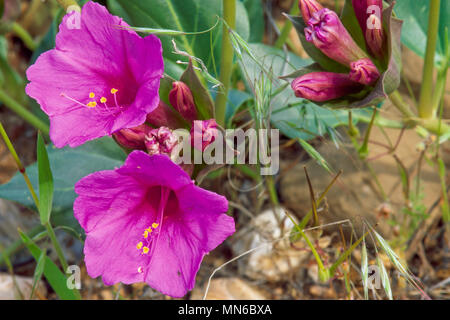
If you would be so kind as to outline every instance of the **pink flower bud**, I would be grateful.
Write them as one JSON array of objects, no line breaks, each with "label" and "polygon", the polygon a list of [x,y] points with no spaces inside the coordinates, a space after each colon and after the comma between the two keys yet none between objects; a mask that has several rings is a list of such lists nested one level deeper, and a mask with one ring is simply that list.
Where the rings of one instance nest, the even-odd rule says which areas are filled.
[{"label": "pink flower bud", "polygon": [[197,117],[197,112],[192,93],[188,86],[184,83],[180,81],[174,81],[173,84],[173,88],[169,94],[169,100],[171,104],[186,120],[190,121],[194,121]]},{"label": "pink flower bud", "polygon": [[165,127],[161,127],[158,129],[152,129],[146,137],[145,141],[145,145],[147,149],[147,152],[151,155],[165,154],[170,156],[173,149],[178,143],[178,139],[169,128]]},{"label": "pink flower bud", "polygon": [[313,14],[312,18],[308,22],[308,26],[305,31],[306,40],[312,43],[326,55],[332,59],[344,65],[349,66],[351,62],[367,57],[366,53],[357,45],[340,20],[336,13],[326,8],[325,8]]},{"label": "pink flower bud", "polygon": [[360,84],[349,79],[348,74],[343,74],[328,72],[312,72],[295,79],[292,83],[291,86],[294,91],[296,96],[300,98],[304,98],[312,101],[321,102],[336,99],[349,94],[355,93],[361,90],[363,86]]},{"label": "pink flower bud", "polygon": [[158,107],[153,111],[147,115],[146,122],[155,127],[159,127],[163,126],[168,127],[172,129],[177,129],[183,127],[183,122],[179,114],[172,108],[166,104],[161,100]]},{"label": "pink flower bud", "polygon": [[354,10],[356,16],[364,36],[369,26],[374,26],[368,19],[370,15],[375,14],[379,19],[381,24],[382,16],[382,11],[383,7],[382,4],[382,0],[352,0],[352,3]]},{"label": "pink flower bud", "polygon": [[351,63],[351,69],[349,75],[350,80],[366,85],[371,85],[375,83],[378,79],[380,77],[380,73],[377,68],[369,58],[365,58]]},{"label": "pink flower bud", "polygon": [[299,7],[302,14],[303,19],[306,24],[309,20],[315,12],[319,11],[324,8],[321,4],[314,0],[300,0],[299,3]]},{"label": "pink flower bud", "polygon": [[144,124],[137,127],[127,129],[123,129],[113,134],[114,137],[117,143],[123,147],[129,149],[146,150],[145,143],[145,139],[146,135],[150,132],[151,128]]},{"label": "pink flower bud", "polygon": [[375,57],[379,59],[383,59],[385,50],[384,49],[385,40],[384,31],[381,24],[381,21],[376,15],[372,14],[369,18],[369,22],[367,22],[373,26],[373,28],[367,28],[365,36],[367,45],[371,52]]},{"label": "pink flower bud", "polygon": [[214,119],[205,120],[204,121],[198,120],[193,121],[193,125],[191,129],[191,143],[194,148],[198,149],[201,142],[201,148],[203,152],[207,146],[214,142],[217,136],[218,125]]}]

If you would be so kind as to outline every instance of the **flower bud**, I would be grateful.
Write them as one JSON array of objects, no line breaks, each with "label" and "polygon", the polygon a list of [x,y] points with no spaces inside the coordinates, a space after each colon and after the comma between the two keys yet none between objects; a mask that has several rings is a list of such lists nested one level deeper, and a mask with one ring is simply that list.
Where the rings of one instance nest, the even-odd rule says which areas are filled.
[{"label": "flower bud", "polygon": [[305,31],[306,40],[312,43],[326,55],[330,58],[344,65],[349,66],[351,62],[367,57],[366,53],[358,46],[344,26],[336,13],[326,8],[325,8],[313,14],[312,18],[308,22],[308,26]]},{"label": "flower bud", "polygon": [[152,129],[148,134],[145,139],[145,145],[148,153],[151,155],[165,154],[170,156],[172,151],[178,143],[178,139],[169,128],[165,127],[161,127],[157,129]]},{"label": "flower bud", "polygon": [[299,6],[304,22],[307,23],[314,13],[324,8],[321,4],[314,0],[300,0],[299,2]]},{"label": "flower bud", "polygon": [[372,14],[369,18],[369,22],[374,28],[367,28],[365,38],[366,36],[366,42],[368,47],[373,55],[377,58],[381,60],[384,58],[384,48],[385,40],[384,31],[382,27],[380,19],[376,15]]},{"label": "flower bud", "polygon": [[177,129],[183,127],[183,122],[179,114],[172,108],[166,104],[161,100],[158,107],[153,111],[147,115],[146,122],[155,127],[159,127],[164,126],[173,129]]},{"label": "flower bud", "polygon": [[197,119],[197,112],[192,93],[188,86],[184,83],[180,81],[174,81],[173,84],[173,88],[169,94],[169,100],[171,104],[184,118],[190,122]]},{"label": "flower bud", "polygon": [[201,150],[204,151],[207,146],[214,142],[217,136],[218,125],[214,119],[209,120],[203,120],[205,121],[197,120],[193,121],[193,125],[191,129],[191,143],[194,148],[199,149],[201,143]]},{"label": "flower bud", "polygon": [[372,85],[380,78],[380,73],[377,68],[369,58],[365,58],[351,63],[351,69],[349,75],[350,80],[366,85]]},{"label": "flower bud", "polygon": [[151,128],[143,123],[142,125],[132,128],[127,129],[123,129],[113,134],[113,136],[118,144],[125,148],[129,149],[138,150],[145,150],[146,148],[145,143],[145,139],[146,135],[150,132]]},{"label": "flower bud", "polygon": [[349,79],[348,74],[343,74],[328,72],[312,72],[295,79],[292,83],[291,86],[294,91],[296,96],[300,98],[304,98],[312,101],[321,102],[336,99],[349,94],[355,93],[361,90],[363,86],[360,84]]},{"label": "flower bud", "polygon": [[374,21],[368,21],[369,16],[373,14],[379,18],[381,24],[383,4],[382,6],[382,0],[352,0],[352,3],[355,14],[360,25],[362,31],[364,36],[367,30],[374,26],[374,25],[370,23]]}]

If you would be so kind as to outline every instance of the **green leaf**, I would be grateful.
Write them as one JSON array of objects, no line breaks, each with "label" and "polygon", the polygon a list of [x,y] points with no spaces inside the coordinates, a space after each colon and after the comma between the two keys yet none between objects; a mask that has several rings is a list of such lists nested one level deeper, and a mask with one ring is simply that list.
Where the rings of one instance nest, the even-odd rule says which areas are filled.
[{"label": "green leaf", "polygon": [[[222,17],[222,0],[208,0],[207,3],[203,0],[155,0],[151,1],[133,0],[108,0],[107,3],[111,13],[123,17],[130,26],[152,28],[167,29],[188,32],[197,32],[206,30],[213,26],[217,20],[217,16]],[[185,59],[179,55],[173,53],[173,46],[171,40],[175,40],[179,49],[187,52],[191,55],[203,60],[207,67],[215,77],[214,65],[218,66],[220,61],[221,47],[222,29],[220,25],[209,33],[197,35],[189,35],[171,36],[163,35],[159,36],[163,46],[163,54],[165,59],[174,62]],[[246,9],[244,5],[241,1],[237,1],[236,16],[239,17],[236,22],[236,30],[243,38],[248,39],[250,32],[250,26]]]},{"label": "green leaf", "polygon": [[190,89],[192,93],[197,110],[201,118],[205,120],[213,118],[214,112],[214,104],[208,90],[204,87],[197,75],[196,71],[195,71],[193,66],[192,61],[190,61],[188,67],[181,77],[180,81],[184,82]]},{"label": "green leaf", "polygon": [[[394,10],[398,17],[404,21],[404,26],[402,34],[402,42],[409,48],[423,58],[425,55],[427,38],[428,24],[428,18],[430,7],[430,0],[397,0]],[[440,0],[441,4],[439,22],[439,33],[438,38],[439,40],[437,44],[435,61],[436,65],[442,62],[445,58],[445,28],[450,29],[450,2],[447,0]]]},{"label": "green leaf", "polygon": [[[106,137],[93,141],[89,142],[80,147],[74,149],[67,147],[63,149],[57,149],[52,146],[48,146],[47,149],[49,160],[52,165],[54,179],[54,194],[53,209],[51,217],[52,226],[67,226],[77,230],[81,230],[72,212],[73,203],[76,196],[74,190],[74,186],[77,181],[91,173],[103,170],[111,170],[122,165],[126,157],[125,153],[110,137]],[[18,173],[7,184],[0,186],[0,197],[17,202],[30,208],[35,209],[33,201],[28,193],[22,176]],[[27,167],[27,173],[36,191],[38,183],[38,168],[37,164],[33,164]]]},{"label": "green leaf", "polygon": [[39,211],[41,223],[43,225],[47,224],[50,220],[51,212],[52,211],[53,195],[54,188],[53,183],[53,178],[49,160],[47,152],[43,138],[41,132],[38,133],[37,148],[38,178],[39,182]]},{"label": "green leaf", "polygon": [[35,268],[33,279],[33,283],[32,290],[30,296],[30,300],[34,299],[33,298],[36,287],[39,283],[41,279],[44,272],[45,266],[45,261],[46,255],[45,251],[42,251],[37,262],[37,264]]},{"label": "green leaf", "polygon": [[332,171],[329,165],[325,159],[321,156],[319,152],[312,147],[309,143],[304,140],[300,138],[298,140],[300,144],[303,148],[311,157],[312,158],[316,160],[318,164],[326,170],[331,173]]},{"label": "green leaf", "polygon": [[[43,273],[50,285],[59,297],[60,299],[65,300],[78,300],[80,299],[77,295],[74,290],[68,289],[67,284],[67,278],[61,271],[53,262],[51,259],[45,256],[44,260],[45,260],[43,268],[44,268]],[[40,261],[39,260],[42,254],[42,250],[25,234],[19,230],[19,233],[21,237],[23,242],[32,255],[36,261]]]},{"label": "green leaf", "polygon": [[251,42],[262,42],[263,40],[265,28],[265,24],[263,8],[263,4],[261,0],[243,0],[244,6],[246,7],[248,14],[250,25],[250,35],[248,41]]}]

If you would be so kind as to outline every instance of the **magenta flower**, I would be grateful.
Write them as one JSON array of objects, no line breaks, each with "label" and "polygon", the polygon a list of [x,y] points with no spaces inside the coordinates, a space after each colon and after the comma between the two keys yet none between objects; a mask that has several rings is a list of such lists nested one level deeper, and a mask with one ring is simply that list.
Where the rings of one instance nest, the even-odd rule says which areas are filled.
[{"label": "magenta flower", "polygon": [[[75,147],[87,141],[111,134],[122,129],[135,127],[144,123],[146,116],[158,106],[159,100],[158,92],[163,70],[162,48],[159,39],[153,35],[142,38],[132,30],[123,28],[129,26],[120,18],[109,14],[106,8],[93,2],[88,2],[83,8],[81,14],[74,11],[65,16],[59,28],[55,48],[41,55],[36,62],[27,71],[29,83],[26,89],[27,94],[38,102],[43,110],[50,118],[50,137],[56,147],[70,146]],[[73,25],[73,15],[78,15],[79,26]]]},{"label": "magenta flower", "polygon": [[184,119],[188,120],[189,122],[194,121],[197,117],[197,111],[192,93],[188,86],[184,83],[180,81],[174,81],[173,84],[173,88],[169,94],[169,100],[172,106],[182,115]]},{"label": "magenta flower", "polygon": [[377,58],[383,60],[385,53],[385,40],[386,40],[381,22],[377,15],[372,14],[368,19],[370,24],[374,26],[374,28],[367,28],[365,38],[367,45],[373,55]]},{"label": "magenta flower", "polygon": [[314,13],[323,9],[323,7],[321,4],[314,0],[299,0],[299,6],[303,19],[305,23],[309,23],[308,22]]},{"label": "magenta flower", "polygon": [[374,28],[378,25],[373,25],[373,21],[369,21],[368,19],[371,14],[376,14],[379,19],[381,23],[382,17],[382,8],[383,10],[382,0],[352,0],[352,5],[356,16],[364,36],[370,22]]},{"label": "magenta flower", "polygon": [[197,120],[193,121],[193,124],[191,128],[191,144],[195,149],[203,151],[205,150],[207,146],[214,142],[218,134],[217,129],[218,131],[218,125],[214,118],[209,120]]},{"label": "magenta flower", "polygon": [[372,85],[380,78],[380,73],[377,68],[374,64],[369,58],[365,58],[351,63],[350,66],[351,69],[349,75],[350,80],[366,85]]},{"label": "magenta flower", "polygon": [[308,27],[305,28],[305,36],[307,41],[311,42],[326,55],[330,58],[344,65],[349,66],[351,62],[359,60],[368,57],[366,53],[359,47],[348,32],[336,13],[326,8],[325,8],[313,14],[312,18],[308,22]]},{"label": "magenta flower", "polygon": [[362,85],[351,80],[347,74],[341,74],[329,72],[312,72],[297,78],[290,84],[297,97],[307,99],[312,101],[321,102],[339,98],[343,96],[361,91]]},{"label": "magenta flower", "polygon": [[187,174],[165,155],[150,156],[142,151],[134,151],[128,157],[124,165],[119,169],[94,173],[80,180],[75,187],[75,191],[79,195],[74,204],[74,214],[86,232],[86,238],[84,250],[87,272],[93,278],[101,276],[106,286],[120,282],[127,284],[145,282],[158,291],[173,297],[181,297],[194,287],[196,274],[204,255],[215,248],[236,231],[233,218],[226,215],[228,203],[224,197],[197,187]]}]

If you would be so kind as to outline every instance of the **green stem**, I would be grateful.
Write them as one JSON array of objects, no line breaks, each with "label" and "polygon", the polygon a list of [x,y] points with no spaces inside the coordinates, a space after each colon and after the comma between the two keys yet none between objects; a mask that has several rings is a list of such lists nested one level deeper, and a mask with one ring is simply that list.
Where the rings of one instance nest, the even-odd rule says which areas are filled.
[{"label": "green stem", "polygon": [[279,202],[275,186],[273,179],[273,176],[269,175],[266,178],[266,185],[269,191],[270,198],[272,203],[275,206],[273,207],[277,207],[279,206]]},{"label": "green stem", "polygon": [[37,208],[39,208],[39,201],[35,191],[27,174],[25,168],[22,163],[16,152],[14,147],[5,130],[1,122],[0,123],[0,134],[5,142],[6,146],[10,152],[19,170],[23,176],[29,190]]},{"label": "green stem", "polygon": [[[275,43],[274,46],[278,48],[282,48],[288,37],[290,33],[291,29],[293,25],[291,21],[287,20],[284,25],[279,37],[278,38]],[[290,15],[295,15],[299,14],[300,10],[298,5],[298,1],[293,1],[293,5],[290,11]]]},{"label": "green stem", "polygon": [[37,129],[40,130],[47,136],[49,135],[49,126],[40,119],[25,108],[9,96],[7,93],[0,89],[0,100],[3,104],[14,112]]},{"label": "green stem", "polygon": [[376,118],[377,112],[376,106],[373,111],[373,114],[371,120],[367,129],[363,143],[359,149],[358,152],[361,158],[363,159],[367,158],[369,152],[368,149],[369,140],[371,132],[372,129]]},{"label": "green stem", "polygon": [[236,19],[236,0],[223,0],[223,17],[226,24],[223,25],[222,48],[220,74],[220,81],[223,85],[222,90],[217,95],[216,102],[215,117],[217,122],[220,126],[225,127],[225,115],[229,89],[231,81],[231,77],[233,65],[233,57],[234,53],[227,26],[232,29],[235,29]]},{"label": "green stem", "polygon": [[419,103],[419,115],[421,118],[428,119],[434,117],[436,110],[432,103],[433,87],[433,82],[434,62],[436,47],[439,26],[440,0],[430,0],[430,9],[428,23],[427,44],[424,65],[420,98]]},{"label": "green stem", "polygon": [[28,31],[24,29],[21,25],[16,22],[15,21],[12,25],[12,31],[22,40],[26,47],[32,51],[33,51],[37,48],[37,44],[36,44],[31,36],[28,32]]},{"label": "green stem", "polygon": [[56,237],[54,230],[49,222],[48,222],[44,225],[51,240],[52,244],[55,249],[62,267],[64,272],[66,272],[68,268],[68,264],[64,255],[61,247]]},{"label": "green stem", "polygon": [[402,114],[405,118],[415,118],[416,116],[411,110],[410,108],[405,102],[398,91],[397,90],[395,91],[389,95],[389,97],[391,101],[394,105]]}]

